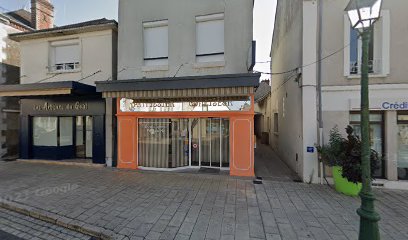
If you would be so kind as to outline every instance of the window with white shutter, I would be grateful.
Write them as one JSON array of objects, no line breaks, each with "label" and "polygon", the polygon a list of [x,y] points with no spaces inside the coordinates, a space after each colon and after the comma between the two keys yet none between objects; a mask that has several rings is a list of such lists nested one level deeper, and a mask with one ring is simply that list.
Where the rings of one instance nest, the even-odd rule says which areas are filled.
[{"label": "window with white shutter", "polygon": [[144,66],[161,66],[168,65],[168,23],[167,19],[162,21],[146,22],[143,23],[144,55]]},{"label": "window with white shutter", "polygon": [[50,71],[53,72],[58,71],[56,72],[67,71],[74,71],[80,69],[80,65],[81,53],[79,41],[75,40],[67,40],[69,41],[64,41],[52,42],[50,52],[51,53],[50,60]]},{"label": "window with white shutter", "polygon": [[216,14],[196,17],[196,62],[211,62],[224,61],[224,14]]}]

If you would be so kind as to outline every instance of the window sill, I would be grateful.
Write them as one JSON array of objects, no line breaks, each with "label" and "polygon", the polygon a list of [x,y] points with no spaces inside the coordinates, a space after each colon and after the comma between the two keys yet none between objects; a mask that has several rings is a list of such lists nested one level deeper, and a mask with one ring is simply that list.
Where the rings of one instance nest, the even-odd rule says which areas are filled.
[{"label": "window sill", "polygon": [[167,71],[169,70],[169,66],[167,65],[159,65],[155,66],[143,66],[142,69],[143,72],[147,72],[160,71]]},{"label": "window sill", "polygon": [[[386,74],[369,74],[369,78],[385,78],[389,76]],[[346,77],[351,80],[352,79],[360,79],[361,77],[361,75],[359,74],[353,74]]]},{"label": "window sill", "polygon": [[76,73],[81,72],[81,69],[76,69],[72,70],[62,70],[50,71],[49,70],[47,74],[57,74],[72,73]]},{"label": "window sill", "polygon": [[204,62],[194,63],[194,68],[212,68],[221,67],[225,67],[225,61],[219,61],[215,62]]}]

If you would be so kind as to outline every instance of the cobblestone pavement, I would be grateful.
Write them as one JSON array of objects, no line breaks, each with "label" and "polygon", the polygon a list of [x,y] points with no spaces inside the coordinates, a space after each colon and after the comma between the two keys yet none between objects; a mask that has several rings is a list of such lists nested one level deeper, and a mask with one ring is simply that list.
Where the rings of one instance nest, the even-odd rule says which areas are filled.
[{"label": "cobblestone pavement", "polygon": [[21,240],[25,239],[30,240],[40,240],[44,239],[61,240],[87,240],[91,237],[57,226],[17,213],[0,208],[0,239]]},{"label": "cobblestone pavement", "polygon": [[[122,239],[285,239],[292,240],[301,239],[332,240],[345,239],[357,239],[357,235],[359,219],[355,212],[359,205],[359,199],[341,195],[326,186],[289,182],[264,181],[264,184],[254,185],[250,179],[216,175],[203,175],[183,173],[168,173],[127,171],[104,168],[90,168],[74,166],[64,166],[13,162],[0,165],[0,197],[26,205],[36,209],[42,209],[61,217],[61,221],[80,223],[86,227],[104,228],[108,232],[113,231],[112,237],[120,238],[120,234],[130,236]],[[376,205],[382,217],[380,224],[382,239],[404,240],[408,238],[408,191],[375,190],[379,200]]]}]

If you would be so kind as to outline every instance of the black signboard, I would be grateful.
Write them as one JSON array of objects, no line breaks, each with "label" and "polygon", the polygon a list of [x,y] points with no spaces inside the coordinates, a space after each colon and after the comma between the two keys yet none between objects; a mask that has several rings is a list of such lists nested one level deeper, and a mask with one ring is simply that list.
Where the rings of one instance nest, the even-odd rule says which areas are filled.
[{"label": "black signboard", "polygon": [[105,115],[105,101],[100,99],[97,100],[93,99],[85,99],[81,98],[73,99],[55,99],[50,98],[46,99],[21,99],[21,109],[22,115],[41,116],[81,116]]}]

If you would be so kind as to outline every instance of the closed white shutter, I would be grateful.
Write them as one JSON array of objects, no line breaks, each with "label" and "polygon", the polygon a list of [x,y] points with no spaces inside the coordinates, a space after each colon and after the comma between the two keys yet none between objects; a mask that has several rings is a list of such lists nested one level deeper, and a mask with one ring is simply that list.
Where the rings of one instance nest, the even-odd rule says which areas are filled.
[{"label": "closed white shutter", "polygon": [[204,62],[205,61],[218,61],[223,60],[224,56],[224,14],[214,14],[216,15],[202,16],[196,18],[196,53],[198,60],[205,58]]},{"label": "closed white shutter", "polygon": [[79,45],[77,44],[74,45],[58,46],[55,47],[55,64],[78,63],[80,62],[80,54]]},{"label": "closed white shutter", "polygon": [[145,65],[168,65],[168,21],[158,21],[156,22],[149,22],[143,24],[144,28],[144,53]]}]

